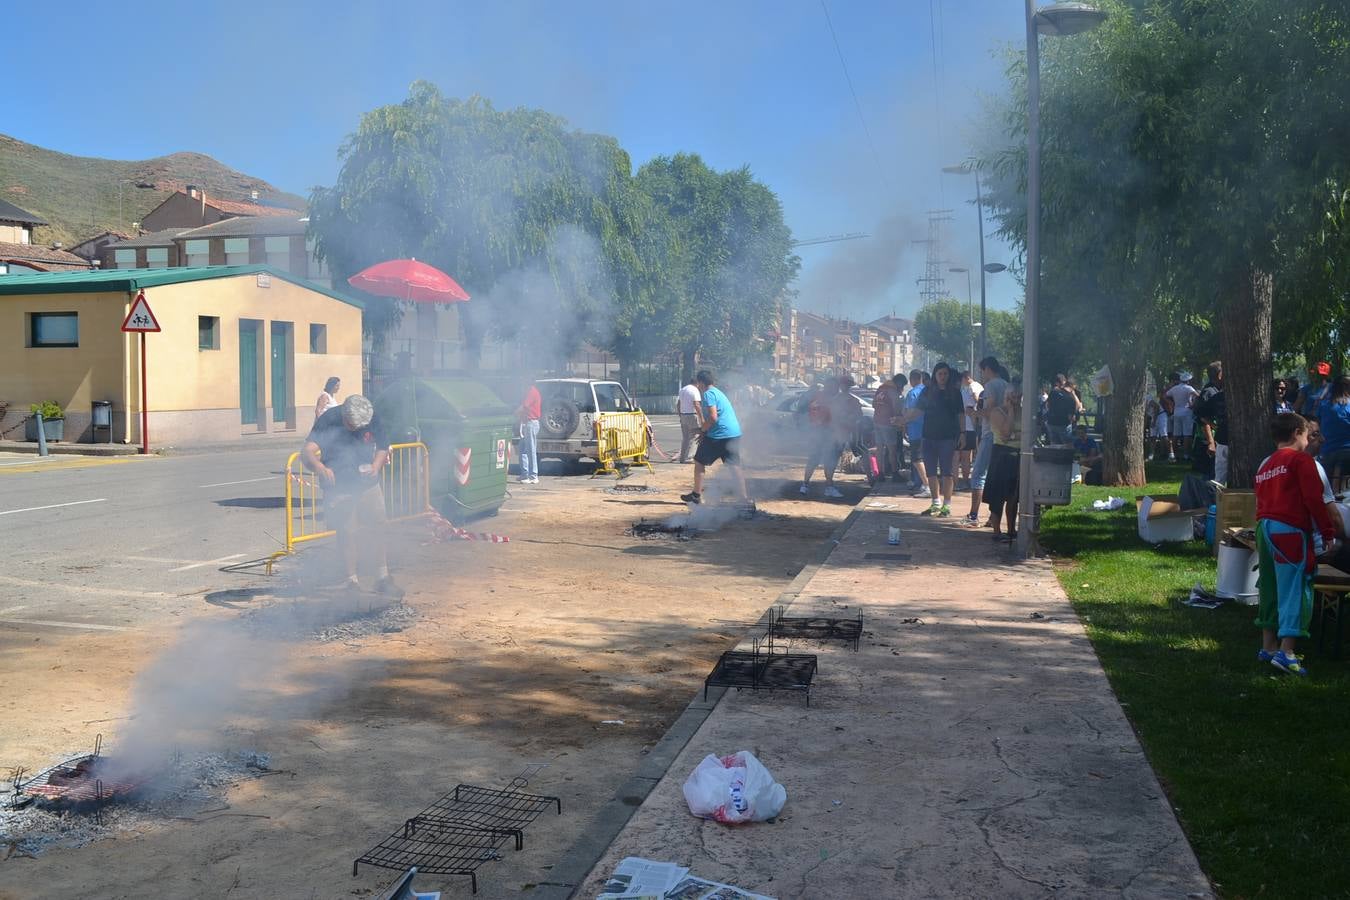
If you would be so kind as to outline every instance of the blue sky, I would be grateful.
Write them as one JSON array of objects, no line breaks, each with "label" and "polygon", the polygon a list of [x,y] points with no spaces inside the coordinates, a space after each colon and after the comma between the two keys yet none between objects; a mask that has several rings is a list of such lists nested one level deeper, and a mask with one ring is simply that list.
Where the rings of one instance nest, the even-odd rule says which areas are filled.
[{"label": "blue sky", "polygon": [[[19,5],[7,10],[9,45],[10,71],[25,73],[25,89],[9,92],[0,132],[72,154],[133,159],[192,149],[297,193],[335,178],[337,145],[366,109],[402,99],[412,80],[430,79],[450,95],[482,94],[499,106],[537,106],[563,116],[578,128],[615,135],[638,165],[655,155],[692,150],[720,169],[747,165],[782,198],[789,224],[799,239],[857,231],[872,233],[867,240],[802,248],[801,305],[866,319],[890,311],[911,315],[919,301],[914,281],[923,271],[927,209],[952,208],[943,253],[951,265],[977,266],[977,235],[971,178],[938,174],[941,166],[966,157],[983,96],[1002,90],[1002,47],[1023,37],[1022,4],[1009,0],[827,0],[830,13],[872,140],[867,140],[818,0],[655,3],[395,2],[133,2],[124,5]],[[1006,273],[988,278],[990,305],[1010,308],[1021,291]],[[987,243],[987,259],[1008,262],[1009,251],[995,240]],[[949,275],[952,294],[965,299],[965,275]]]}]

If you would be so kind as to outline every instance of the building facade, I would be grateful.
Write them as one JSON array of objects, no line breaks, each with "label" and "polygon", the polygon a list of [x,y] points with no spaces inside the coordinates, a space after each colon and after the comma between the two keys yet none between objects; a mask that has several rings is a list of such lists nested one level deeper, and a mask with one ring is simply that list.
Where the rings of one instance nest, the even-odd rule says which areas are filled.
[{"label": "building facade", "polygon": [[66,412],[65,440],[90,441],[92,401],[112,402],[114,442],[140,443],[141,347],[136,336],[120,332],[121,325],[139,291],[143,290],[162,330],[146,337],[149,431],[154,446],[213,443],[273,432],[305,433],[312,424],[314,401],[329,376],[340,377],[345,392],[358,391],[361,384],[362,309],[360,301],[266,266],[89,271],[0,277],[0,396],[10,403],[0,431],[8,439],[20,430],[31,403],[55,400]]}]

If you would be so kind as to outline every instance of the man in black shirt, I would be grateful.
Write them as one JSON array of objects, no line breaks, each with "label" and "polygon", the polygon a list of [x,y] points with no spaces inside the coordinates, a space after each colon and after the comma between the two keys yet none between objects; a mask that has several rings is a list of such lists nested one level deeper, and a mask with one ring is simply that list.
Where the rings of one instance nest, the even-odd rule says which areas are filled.
[{"label": "man in black shirt", "polygon": [[1047,404],[1046,420],[1051,444],[1070,444],[1072,440],[1072,426],[1078,410],[1078,401],[1067,385],[1067,377],[1063,374],[1056,374]]},{"label": "man in black shirt", "polygon": [[389,459],[389,442],[369,400],[362,395],[350,395],[341,406],[329,409],[315,422],[301,453],[307,468],[314,472],[324,489],[327,523],[337,531],[337,540],[345,568],[347,588],[357,589],[358,536],[374,552],[378,564],[376,590],[383,595],[401,599],[403,592],[389,575],[382,531],[385,520],[385,504],[379,474]]},{"label": "man in black shirt", "polygon": [[1193,457],[1200,461],[1195,468],[1202,469],[1217,482],[1226,485],[1228,473],[1228,427],[1226,411],[1226,399],[1223,392],[1223,376],[1222,363],[1215,361],[1207,367],[1208,381],[1195,402],[1195,415],[1200,425],[1196,437],[1197,450],[1202,439],[1207,453],[1194,452]]}]

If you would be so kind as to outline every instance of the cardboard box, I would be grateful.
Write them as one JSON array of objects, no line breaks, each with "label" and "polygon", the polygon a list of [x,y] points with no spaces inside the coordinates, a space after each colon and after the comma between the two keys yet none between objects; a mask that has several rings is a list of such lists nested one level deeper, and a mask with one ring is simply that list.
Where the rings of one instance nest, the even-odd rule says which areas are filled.
[{"label": "cardboard box", "polygon": [[[1256,524],[1256,499],[1254,490],[1246,489],[1225,489],[1216,492],[1216,535],[1223,535],[1230,529],[1254,528]],[[1220,543],[1217,539],[1212,552],[1217,556]]]},{"label": "cardboard box", "polygon": [[1194,540],[1194,517],[1206,514],[1204,509],[1181,509],[1179,495],[1137,496],[1138,533],[1141,539],[1150,544],[1170,542]]}]

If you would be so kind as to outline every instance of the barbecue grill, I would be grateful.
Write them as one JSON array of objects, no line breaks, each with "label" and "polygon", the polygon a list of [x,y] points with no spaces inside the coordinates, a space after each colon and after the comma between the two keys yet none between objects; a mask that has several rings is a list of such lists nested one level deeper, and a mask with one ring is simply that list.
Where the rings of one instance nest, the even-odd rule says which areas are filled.
[{"label": "barbecue grill", "polygon": [[94,752],[69,759],[55,765],[26,780],[15,779],[12,803],[17,804],[24,798],[71,804],[91,803],[100,805],[115,798],[131,794],[142,788],[149,780],[149,775],[131,775],[117,773],[112,759],[101,755],[102,735],[96,735]]}]

